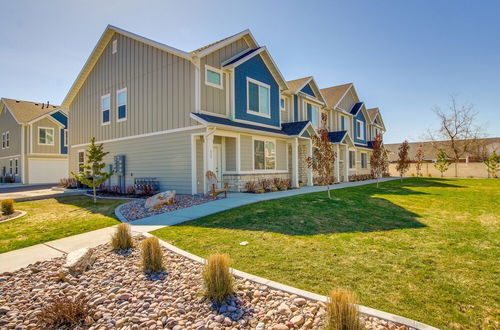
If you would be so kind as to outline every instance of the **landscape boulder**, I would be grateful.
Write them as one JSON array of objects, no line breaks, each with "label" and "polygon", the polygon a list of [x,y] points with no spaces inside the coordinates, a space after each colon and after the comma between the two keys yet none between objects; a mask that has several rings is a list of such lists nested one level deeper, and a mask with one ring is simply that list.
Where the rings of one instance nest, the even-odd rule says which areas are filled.
[{"label": "landscape boulder", "polygon": [[170,205],[174,203],[175,201],[175,197],[176,193],[175,190],[171,190],[173,191],[167,191],[159,193],[153,196],[148,198],[145,203],[145,208],[147,208],[150,210],[158,209],[162,207],[164,205]]},{"label": "landscape boulder", "polygon": [[92,265],[95,260],[94,253],[94,249],[90,248],[83,248],[76,250],[69,253],[66,258],[66,262],[64,268],[76,273],[81,273],[88,269]]}]

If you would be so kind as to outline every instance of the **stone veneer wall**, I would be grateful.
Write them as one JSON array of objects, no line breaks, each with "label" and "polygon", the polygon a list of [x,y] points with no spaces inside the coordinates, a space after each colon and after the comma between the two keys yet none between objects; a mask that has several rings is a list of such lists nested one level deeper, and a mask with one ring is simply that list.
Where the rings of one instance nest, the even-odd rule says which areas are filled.
[{"label": "stone veneer wall", "polygon": [[298,148],[298,161],[299,183],[302,182],[302,184],[306,185],[307,183],[307,166],[306,162],[307,154],[307,146],[305,145],[299,145]]},{"label": "stone veneer wall", "polygon": [[252,180],[257,181],[263,178],[269,179],[278,178],[286,179],[290,179],[290,173],[271,173],[267,174],[224,174],[223,179],[224,183],[229,183],[229,191],[245,191],[245,183]]}]

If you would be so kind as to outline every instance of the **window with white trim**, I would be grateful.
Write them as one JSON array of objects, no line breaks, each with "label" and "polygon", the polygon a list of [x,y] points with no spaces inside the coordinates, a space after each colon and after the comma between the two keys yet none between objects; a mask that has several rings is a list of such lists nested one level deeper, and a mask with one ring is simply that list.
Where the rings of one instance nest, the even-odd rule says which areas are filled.
[{"label": "window with white trim", "polygon": [[358,139],[364,139],[365,134],[364,123],[363,121],[357,120],[356,121],[356,135]]},{"label": "window with white trim", "polygon": [[110,110],[111,102],[110,94],[107,94],[101,97],[101,119],[102,125],[106,125],[110,123]]},{"label": "window with white trim", "polygon": [[8,130],[5,134],[6,136],[6,148],[9,148],[10,146],[10,133]]},{"label": "window with white trim", "polygon": [[247,77],[247,112],[261,116],[270,117],[270,86],[253,79]]},{"label": "window with white trim", "polygon": [[340,119],[339,126],[339,130],[343,131],[347,131],[348,129],[348,118],[344,116],[340,115],[339,114]]},{"label": "window with white trim", "polygon": [[9,162],[9,174],[12,175],[13,173],[13,159],[10,159]]},{"label": "window with white trim", "polygon": [[85,152],[83,151],[79,151],[78,154],[78,170],[79,172],[83,172],[84,171],[83,166],[85,163]]},{"label": "window with white trim", "polygon": [[18,175],[19,171],[18,164],[18,159],[16,158],[14,162],[15,162],[15,175]]},{"label": "window with white trim", "polygon": [[125,88],[118,91],[117,92],[117,121],[123,121],[127,119],[127,89]]},{"label": "window with white trim", "polygon": [[2,133],[2,149],[4,149],[6,145],[5,145],[6,143],[6,139],[5,141],[6,136],[5,138],[5,133]]},{"label": "window with white trim", "polygon": [[67,147],[68,145],[68,130],[66,129],[65,128],[63,132],[64,144],[63,143],[64,147]]},{"label": "window with white trim", "polygon": [[311,123],[314,127],[318,127],[319,117],[319,110],[318,106],[308,102],[304,102],[306,105],[306,110],[307,120],[311,121]]},{"label": "window with white trim", "polygon": [[355,151],[349,151],[349,168],[351,169],[355,168],[356,157],[355,156]]},{"label": "window with white trim", "polygon": [[205,84],[209,86],[221,89],[223,89],[223,75],[221,70],[210,66],[209,65],[205,65]]},{"label": "window with white trim", "polygon": [[38,130],[38,144],[41,145],[54,145],[54,130],[53,128],[49,128],[39,127]]},{"label": "window with white trim", "polygon": [[286,109],[286,99],[282,97],[280,99],[280,107],[281,111],[285,111]]},{"label": "window with white trim", "polygon": [[365,153],[361,153],[361,167],[364,169],[368,168],[367,167],[367,154]]},{"label": "window with white trim", "polygon": [[275,143],[272,141],[258,140],[254,140],[254,170],[274,170],[276,167],[276,150]]}]

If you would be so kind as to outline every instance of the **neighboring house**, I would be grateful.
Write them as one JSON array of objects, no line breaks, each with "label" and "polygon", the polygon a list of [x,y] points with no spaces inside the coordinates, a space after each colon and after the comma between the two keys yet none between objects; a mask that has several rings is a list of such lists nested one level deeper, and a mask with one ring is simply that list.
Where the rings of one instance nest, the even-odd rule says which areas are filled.
[{"label": "neighboring house", "polygon": [[[124,164],[122,173],[115,173],[110,181],[112,185],[130,186],[138,178],[157,178],[161,190],[173,189],[180,193],[206,193],[209,188],[205,176],[206,171],[214,171],[219,179],[230,184],[231,190],[243,190],[246,181],[264,178],[289,178],[296,187],[302,184],[313,185],[313,171],[306,166],[306,157],[312,155],[312,144],[310,136],[316,133],[321,111],[330,112],[322,93],[311,77],[287,82],[264,45],[259,45],[248,29],[237,34],[190,52],[183,51],[108,25],[61,106],[69,112],[70,131],[69,164],[71,171],[77,171],[85,158],[85,151],[92,136],[110,153],[105,159],[110,168],[117,160]],[[368,141],[364,138],[356,143],[369,150]],[[364,105],[359,116],[368,117]]]},{"label": "neighboring house", "polygon": [[57,183],[60,178],[67,177],[68,169],[68,158],[67,137],[68,121],[67,114],[56,106],[40,103],[3,98],[0,101],[0,132],[1,136],[0,161],[0,177],[5,178],[12,178],[12,181],[23,183]]}]

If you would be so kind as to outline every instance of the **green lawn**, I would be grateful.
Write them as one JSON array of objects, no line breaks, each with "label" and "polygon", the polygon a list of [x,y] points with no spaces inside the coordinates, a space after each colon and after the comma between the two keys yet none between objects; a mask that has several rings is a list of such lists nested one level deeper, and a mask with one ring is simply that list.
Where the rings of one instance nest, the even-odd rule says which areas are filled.
[{"label": "green lawn", "polygon": [[114,217],[114,209],[124,201],[114,200],[98,200],[97,204],[93,203],[92,199],[81,196],[69,196],[42,200],[16,203],[14,208],[28,212],[25,216],[8,222],[0,223],[0,253],[33,245],[110,226],[119,223]]},{"label": "green lawn", "polygon": [[[370,185],[333,191],[334,200],[328,200],[326,192],[305,195],[253,204],[175,226],[157,230],[154,234],[190,252],[204,257],[215,252],[230,253],[235,268],[293,286],[323,294],[335,287],[349,288],[355,291],[364,305],[415,319],[441,328],[492,328],[500,325],[500,237],[499,222],[500,180],[452,179],[413,178],[382,183],[380,188]],[[239,246],[240,241],[249,241],[249,246]]]}]

